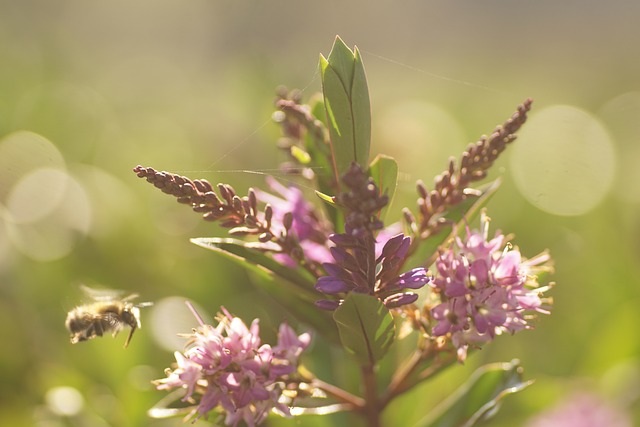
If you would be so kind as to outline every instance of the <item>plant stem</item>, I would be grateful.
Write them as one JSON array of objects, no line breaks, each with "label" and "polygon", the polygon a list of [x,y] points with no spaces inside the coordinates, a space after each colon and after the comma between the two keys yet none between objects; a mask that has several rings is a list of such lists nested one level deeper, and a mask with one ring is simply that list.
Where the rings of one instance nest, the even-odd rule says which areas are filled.
[{"label": "plant stem", "polygon": [[381,427],[381,412],[382,408],[380,405],[377,390],[375,370],[374,365],[366,365],[361,367],[362,373],[362,377],[364,389],[365,405],[363,408],[364,415],[367,420],[367,425],[370,427]]},{"label": "plant stem", "polygon": [[396,397],[408,391],[423,381],[434,376],[456,360],[455,354],[449,357],[444,357],[433,360],[431,364],[420,372],[416,374],[416,370],[429,358],[430,354],[422,354],[416,351],[406,365],[401,368],[397,375],[395,375],[385,393],[380,400],[380,405],[382,409]]},{"label": "plant stem", "polygon": [[334,385],[325,382],[316,378],[314,378],[311,384],[313,387],[323,391],[337,399],[343,402],[351,405],[355,408],[363,408],[366,404],[364,400],[360,397],[354,395]]}]

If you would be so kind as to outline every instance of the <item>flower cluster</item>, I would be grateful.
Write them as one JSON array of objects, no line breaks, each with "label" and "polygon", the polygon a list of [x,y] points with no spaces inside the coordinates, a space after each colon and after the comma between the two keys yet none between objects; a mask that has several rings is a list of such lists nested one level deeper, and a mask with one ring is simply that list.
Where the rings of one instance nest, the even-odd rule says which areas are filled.
[{"label": "flower cluster", "polygon": [[505,236],[498,231],[493,239],[488,239],[488,219],[483,213],[482,224],[482,232],[468,230],[465,240],[457,238],[454,245],[440,254],[436,262],[437,273],[432,283],[435,292],[439,294],[441,303],[431,309],[431,315],[438,322],[432,329],[433,336],[443,336],[450,334],[453,345],[457,348],[459,361],[465,360],[469,345],[476,346],[489,341],[502,332],[514,332],[531,327],[528,321],[530,311],[548,314],[540,295],[549,288],[538,286],[536,273],[550,269],[545,263],[550,259],[546,252],[530,260],[523,260],[519,250],[506,242]]},{"label": "flower cluster", "polygon": [[458,204],[469,197],[478,196],[478,191],[470,187],[471,182],[476,182],[485,178],[490,168],[507,146],[516,140],[516,133],[525,122],[532,105],[532,99],[527,99],[519,105],[516,112],[506,121],[501,125],[497,126],[489,136],[484,135],[475,143],[469,144],[461,156],[457,166],[455,158],[451,158],[447,169],[435,178],[434,188],[429,192],[422,181],[417,182],[418,201],[418,219],[417,224],[414,216],[407,210],[405,216],[410,224],[422,234],[431,235],[437,233],[446,222],[442,216],[447,209]]},{"label": "flower cluster", "polygon": [[[425,268],[417,268],[400,274],[412,240],[401,233],[384,241],[380,238],[377,243],[372,232],[383,228],[383,223],[377,216],[388,201],[387,196],[380,196],[378,188],[373,181],[355,162],[344,176],[343,181],[349,190],[339,194],[335,200],[346,209],[345,233],[331,235],[330,240],[336,245],[330,249],[334,262],[323,263],[323,266],[328,275],[319,278],[315,287],[320,292],[340,298],[350,292],[356,292],[370,294],[381,300],[390,309],[414,302],[419,297],[414,292],[402,292],[407,289],[418,289],[424,286],[430,279]],[[329,310],[337,309],[341,300],[331,299],[318,301],[316,306]],[[387,234],[380,232],[379,238]],[[381,249],[376,252],[376,246]]]},{"label": "flower cluster", "polygon": [[584,391],[575,393],[563,399],[563,401],[554,408],[548,410],[538,415],[527,422],[526,427],[562,427],[566,426],[595,427],[607,426],[608,427],[632,427],[633,424],[629,415],[621,408],[617,405],[608,402],[600,396],[596,394]]},{"label": "flower cluster", "polygon": [[282,391],[291,375],[297,371],[298,359],[301,353],[309,345],[310,337],[307,333],[297,336],[291,327],[284,323],[280,325],[277,345],[273,347],[267,344],[260,345],[258,318],[248,328],[241,319],[233,316],[223,309],[224,315],[219,316],[219,324],[215,327],[203,323],[190,335],[191,339],[184,353],[175,352],[177,367],[172,370],[167,370],[167,378],[155,381],[158,389],[170,389],[181,388],[185,389],[184,401],[197,404],[189,416],[206,417],[208,413],[218,407],[226,414],[225,425],[236,426],[242,421],[249,426],[258,425],[267,417],[271,409],[289,416],[289,409],[282,401]]},{"label": "flower cluster", "polygon": [[[273,213],[272,224],[272,231],[277,234],[287,233],[296,239],[303,254],[296,254],[298,259],[304,258],[317,263],[323,263],[331,260],[327,237],[332,231],[331,224],[323,221],[313,206],[306,199],[300,189],[294,186],[284,186],[272,177],[267,177],[267,182],[274,194],[259,190],[255,190],[258,199],[271,207]],[[296,263],[288,253],[274,253],[274,258],[283,264],[291,268],[296,267]]]}]

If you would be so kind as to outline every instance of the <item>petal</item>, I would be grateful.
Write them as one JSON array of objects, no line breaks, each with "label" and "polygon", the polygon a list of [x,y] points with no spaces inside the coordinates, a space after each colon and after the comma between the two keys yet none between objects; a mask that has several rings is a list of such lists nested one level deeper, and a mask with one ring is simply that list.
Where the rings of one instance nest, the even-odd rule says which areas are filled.
[{"label": "petal", "polygon": [[333,276],[324,276],[319,278],[315,286],[315,289],[321,292],[328,294],[335,294],[341,292],[347,292],[350,288],[345,281],[337,278]]},{"label": "petal", "polygon": [[403,288],[418,289],[422,287],[430,281],[431,277],[427,273],[426,269],[419,267],[421,268],[416,268],[402,274],[398,278],[396,284],[398,288]]},{"label": "petal", "polygon": [[384,299],[383,304],[388,308],[396,308],[408,304],[415,302],[418,298],[418,295],[412,292],[408,292],[404,293],[400,293],[392,295]]},{"label": "petal", "polygon": [[319,300],[315,302],[315,304],[318,308],[329,311],[333,311],[339,307],[340,303],[339,301],[331,300]]}]

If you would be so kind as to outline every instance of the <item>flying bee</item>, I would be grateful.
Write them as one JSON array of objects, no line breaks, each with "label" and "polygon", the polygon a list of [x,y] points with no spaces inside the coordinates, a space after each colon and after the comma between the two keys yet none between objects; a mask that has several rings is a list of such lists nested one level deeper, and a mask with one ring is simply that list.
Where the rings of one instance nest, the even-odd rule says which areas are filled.
[{"label": "flying bee", "polygon": [[93,302],[75,307],[68,314],[64,324],[71,334],[70,340],[72,344],[102,336],[106,333],[111,333],[114,337],[126,326],[130,326],[130,331],[123,348],[127,347],[136,329],[141,328],[140,315],[140,308],[152,305],[154,303],[146,302],[134,304],[132,300],[138,297],[136,293],[123,298],[117,298],[122,293],[117,291],[97,290],[82,286],[83,291],[93,298]]}]

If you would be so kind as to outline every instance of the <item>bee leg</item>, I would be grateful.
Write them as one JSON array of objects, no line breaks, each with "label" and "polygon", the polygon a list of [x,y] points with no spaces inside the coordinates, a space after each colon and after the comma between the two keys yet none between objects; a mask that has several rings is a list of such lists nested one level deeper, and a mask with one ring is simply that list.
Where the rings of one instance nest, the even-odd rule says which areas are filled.
[{"label": "bee leg", "polygon": [[102,323],[102,321],[99,321],[94,323],[92,327],[90,328],[89,332],[91,332],[90,335],[91,338],[96,337],[94,336],[102,337],[105,329]]},{"label": "bee leg", "polygon": [[135,324],[134,326],[131,326],[130,332],[124,345],[124,348],[127,348],[132,337],[136,329],[136,328]]}]

